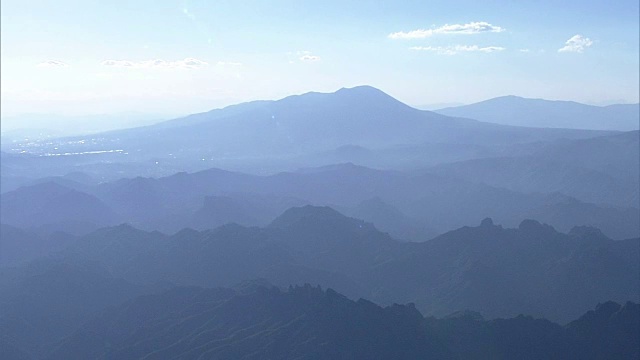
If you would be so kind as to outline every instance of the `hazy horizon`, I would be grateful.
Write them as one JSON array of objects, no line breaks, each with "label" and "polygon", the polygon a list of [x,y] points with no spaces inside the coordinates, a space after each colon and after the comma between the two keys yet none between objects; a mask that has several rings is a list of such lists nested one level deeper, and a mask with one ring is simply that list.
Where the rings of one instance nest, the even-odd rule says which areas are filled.
[{"label": "hazy horizon", "polygon": [[184,0],[152,1],[6,0],[1,2],[0,277],[0,360],[137,359],[292,359],[303,360],[526,359],[640,360],[640,272],[640,26],[638,1],[414,1]]},{"label": "hazy horizon", "polygon": [[[115,115],[139,115],[154,116],[161,118],[171,119],[189,115],[227,107],[253,101],[278,101],[290,96],[302,95],[315,92],[326,93],[333,93],[344,88],[350,88],[362,86],[371,86],[367,84],[362,84],[349,87],[342,87],[326,91],[316,91],[312,90],[299,93],[288,94],[281,97],[252,99],[244,101],[230,102],[201,110],[195,109],[180,113],[146,111],[144,112],[133,109],[129,110],[109,112],[101,112],[91,111],[82,113],[78,113],[38,111],[38,109],[31,109],[30,111],[2,114],[2,118],[9,118],[27,116],[43,116],[47,115],[51,116],[70,117],[78,118],[90,116]],[[470,102],[457,102],[459,101],[442,102],[408,103],[396,98],[406,104],[414,108],[423,110],[432,111],[438,110],[450,107],[456,107],[468,105],[503,97],[517,97],[527,99],[574,102],[586,105],[601,107],[613,105],[631,105],[640,103],[640,98],[635,101],[629,101],[622,99],[610,99],[586,102],[563,98],[554,98],[532,97],[523,96],[516,94],[503,94],[496,96],[485,98]]]},{"label": "hazy horizon", "polygon": [[289,2],[210,3],[199,1],[87,3],[69,0],[37,4],[8,0],[2,2],[2,116],[33,112],[72,115],[108,114],[132,111],[147,113],[196,113],[252,100],[275,99],[311,91],[330,92],[340,88],[369,84],[412,106],[452,102],[468,104],[510,94],[531,98],[577,101],[583,103],[638,102],[638,2],[545,2],[533,4],[493,4],[432,2],[428,4],[384,2],[369,5],[356,2],[301,4]]}]

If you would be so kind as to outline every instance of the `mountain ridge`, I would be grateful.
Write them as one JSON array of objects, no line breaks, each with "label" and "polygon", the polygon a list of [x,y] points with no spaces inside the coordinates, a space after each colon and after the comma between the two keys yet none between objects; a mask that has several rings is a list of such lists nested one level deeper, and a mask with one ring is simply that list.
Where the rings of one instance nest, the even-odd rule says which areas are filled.
[{"label": "mountain ridge", "polygon": [[573,101],[537,99],[510,95],[493,98],[472,104],[435,110],[435,112],[445,115],[465,117],[492,123],[506,125],[560,128],[627,131],[636,130],[640,127],[640,104],[616,104],[604,106],[589,105]]}]

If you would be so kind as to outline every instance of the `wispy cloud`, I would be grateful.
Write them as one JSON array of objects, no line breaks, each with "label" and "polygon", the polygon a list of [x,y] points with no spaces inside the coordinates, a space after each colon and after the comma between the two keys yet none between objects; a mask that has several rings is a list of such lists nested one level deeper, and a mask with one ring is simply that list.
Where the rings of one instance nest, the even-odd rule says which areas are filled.
[{"label": "wispy cloud", "polygon": [[218,66],[227,66],[238,67],[243,65],[242,63],[238,62],[231,62],[223,61],[219,61],[215,64]]},{"label": "wispy cloud", "polygon": [[565,42],[565,46],[559,49],[558,48],[558,52],[570,52],[583,53],[585,49],[589,47],[593,44],[592,40],[581,35],[575,35]]},{"label": "wispy cloud", "polygon": [[302,61],[316,61],[320,60],[320,57],[315,55],[304,55],[299,58]]},{"label": "wispy cloud", "polygon": [[167,61],[160,59],[141,61],[117,60],[106,60],[101,63],[104,66],[126,68],[151,69],[164,69],[181,68],[194,69],[208,66],[208,62],[193,58],[185,58],[184,60],[172,61]]},{"label": "wispy cloud", "polygon": [[314,55],[309,51],[299,51],[297,52],[300,61],[309,62],[313,62],[318,61],[322,58],[318,57],[320,56]]},{"label": "wispy cloud", "polygon": [[395,39],[421,39],[433,36],[439,34],[467,34],[465,35],[492,32],[496,33],[499,32],[503,32],[505,29],[501,27],[493,25],[487,22],[473,22],[465,24],[447,24],[440,27],[428,29],[419,29],[406,32],[401,31],[392,33],[388,35],[388,38]]},{"label": "wispy cloud", "polygon": [[476,52],[489,53],[501,51],[506,49],[503,47],[493,46],[481,47],[477,45],[455,45],[451,46],[418,46],[410,47],[411,50],[422,51],[427,51],[434,52],[440,55],[453,55],[464,52]]},{"label": "wispy cloud", "polygon": [[530,49],[526,48],[522,49],[519,49],[519,52],[525,53],[529,53],[530,51]]},{"label": "wispy cloud", "polygon": [[55,60],[47,60],[36,65],[37,67],[44,68],[62,68],[69,67],[69,65],[68,64],[61,61]]}]

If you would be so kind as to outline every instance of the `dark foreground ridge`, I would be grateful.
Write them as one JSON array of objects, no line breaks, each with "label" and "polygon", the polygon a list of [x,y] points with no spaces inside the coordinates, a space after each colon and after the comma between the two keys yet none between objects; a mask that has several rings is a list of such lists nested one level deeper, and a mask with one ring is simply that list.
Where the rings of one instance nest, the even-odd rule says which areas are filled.
[{"label": "dark foreground ridge", "polygon": [[640,305],[629,302],[624,305],[607,302],[565,326],[527,316],[487,321],[467,313],[458,314],[444,319],[424,318],[413,305],[394,305],[384,308],[365,300],[352,301],[330,289],[325,290],[307,285],[283,291],[259,285],[238,290],[228,289],[175,288],[159,295],[143,296],[107,311],[62,342],[48,359],[241,359],[550,359],[637,359],[640,335],[637,324],[640,319]]}]

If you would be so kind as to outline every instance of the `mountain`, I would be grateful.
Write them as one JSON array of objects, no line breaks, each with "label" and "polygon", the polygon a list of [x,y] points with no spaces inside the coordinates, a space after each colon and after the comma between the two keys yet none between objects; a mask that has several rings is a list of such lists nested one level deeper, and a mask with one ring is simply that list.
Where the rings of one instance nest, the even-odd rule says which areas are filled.
[{"label": "mountain", "polygon": [[[562,137],[589,137],[588,132],[524,129],[500,126],[478,122],[473,120],[443,116],[432,112],[415,109],[370,86],[361,86],[349,89],[342,88],[334,93],[310,93],[292,96],[276,101],[256,102],[189,116],[134,131],[136,139],[143,130],[147,138],[165,139],[164,150],[173,150],[170,145],[190,140],[189,146],[183,146],[181,150],[192,149],[201,142],[208,141],[207,153],[220,153],[268,154],[297,153],[333,149],[346,145],[356,145],[366,147],[377,147],[401,144],[412,144],[436,141],[446,143],[510,143]],[[118,131],[117,136],[122,139],[130,135],[129,131]],[[170,133],[170,137],[162,135]]]},{"label": "mountain", "polygon": [[181,285],[213,287],[230,286],[248,279],[263,278],[278,286],[308,282],[333,288],[351,297],[366,297],[382,304],[413,302],[425,314],[443,316],[455,311],[471,309],[491,318],[515,316],[522,312],[556,321],[568,321],[586,311],[595,303],[610,300],[621,302],[639,300],[635,277],[640,269],[638,265],[640,238],[618,241],[609,239],[596,229],[578,226],[566,234],[532,220],[523,221],[517,229],[505,229],[487,220],[477,227],[464,227],[422,243],[409,243],[395,240],[364,221],[347,217],[328,207],[304,206],[287,210],[267,227],[261,228],[231,224],[207,231],[183,230],[171,236],[140,231],[128,226],[112,227],[78,239],[58,255],[66,261],[91,261],[102,263],[113,275],[137,284],[151,284],[166,281]]},{"label": "mountain", "polygon": [[[244,356],[286,358],[300,353],[329,358],[389,358],[387,351],[405,357],[513,359],[518,358],[596,359],[637,357],[638,305],[626,301],[638,301],[637,274],[639,270],[640,238],[614,241],[591,227],[574,227],[567,235],[534,220],[523,221],[517,229],[506,229],[486,219],[477,227],[464,227],[421,243],[400,242],[377,230],[372,224],[343,215],[329,207],[305,206],[288,209],[264,228],[230,224],[204,231],[185,229],[173,235],[142,231],[124,224],[73,239],[60,251],[20,267],[0,267],[0,343],[9,358],[138,358],[142,356],[195,358],[211,356],[235,358]],[[383,308],[363,299],[355,302],[331,290],[323,291],[306,283],[331,287],[351,298],[366,298],[388,307]],[[203,289],[198,287],[224,287],[228,289]]]},{"label": "mountain", "polygon": [[594,227],[599,229],[608,236],[614,239],[624,239],[636,237],[640,234],[640,209],[632,207],[618,207],[603,205],[598,205],[585,203],[573,198],[556,194],[549,197],[549,201],[542,205],[523,214],[519,214],[505,223],[514,224],[522,218],[527,218],[536,219],[544,223],[553,224],[555,228],[562,232],[568,232],[578,224]]},{"label": "mountain", "polygon": [[605,106],[593,106],[570,101],[552,101],[540,99],[532,99],[513,96],[503,96],[473,104],[436,110],[437,113],[448,116],[470,118],[486,122],[505,125],[552,128],[610,130],[626,131],[638,130],[640,123],[640,104],[620,104]]},{"label": "mountain", "polygon": [[619,134],[580,140],[552,142],[525,156],[503,157],[494,157],[444,164],[428,169],[428,172],[448,177],[455,177],[524,193],[548,193],[559,192],[586,202],[626,207],[640,207],[640,197],[638,185],[640,181],[640,132],[632,131]]},{"label": "mountain", "polygon": [[47,236],[41,235],[29,230],[25,230],[5,224],[0,224],[0,267],[7,266],[15,266],[35,259],[41,257],[46,256],[63,249],[72,243],[76,238],[72,235],[60,232],[54,232]]},{"label": "mountain", "polygon": [[586,340],[581,350],[582,356],[586,358],[590,356],[596,358],[610,358],[629,359],[640,356],[640,349],[637,332],[640,324],[640,305],[627,302],[624,306],[614,302],[605,302],[598,305],[595,309],[588,312],[576,320],[568,324],[566,328],[572,336]]},{"label": "mountain", "polygon": [[[272,172],[330,163],[345,157],[367,157],[368,150],[384,150],[385,157],[376,166],[384,165],[396,168],[408,166],[406,156],[411,154],[410,147],[431,144],[420,149],[432,165],[452,158],[462,159],[477,158],[484,151],[493,151],[509,145],[561,139],[579,139],[612,133],[601,131],[527,128],[499,125],[456,117],[451,117],[410,107],[379,90],[368,86],[360,86],[331,93],[309,93],[287,97],[276,101],[260,101],[236,105],[148,126],[79,137],[65,138],[34,144],[30,142],[13,144],[14,152],[43,155],[38,161],[44,165],[37,167],[42,177],[73,171],[91,172],[97,178],[122,172],[129,176],[148,174],[162,176],[179,171],[196,171],[216,166],[255,172]],[[453,145],[461,146],[462,150],[450,154],[445,150]],[[475,146],[485,150],[471,149]],[[24,172],[17,175],[27,176]]]},{"label": "mountain", "polygon": [[228,223],[234,223],[247,226],[262,226],[266,225],[284,211],[292,207],[306,205],[306,201],[290,197],[244,193],[238,193],[221,196],[207,196],[202,207],[195,212],[188,223],[188,227],[201,230],[208,229],[212,229]]},{"label": "mountain", "polygon": [[403,300],[414,302],[418,308],[428,314],[443,316],[456,310],[467,309],[476,310],[489,317],[514,316],[521,312],[558,321],[565,321],[578,316],[593,303],[614,299],[618,301],[638,300],[638,290],[636,278],[640,269],[637,260],[640,256],[640,238],[613,242],[596,229],[585,227],[577,227],[567,234],[559,233],[551,226],[532,220],[524,220],[517,229],[505,229],[486,218],[479,227],[465,227],[449,232],[427,242],[416,244],[412,251],[374,268],[365,281],[376,290],[375,300],[384,303]]},{"label": "mountain", "polygon": [[[609,183],[591,183],[579,177],[587,170],[570,173],[567,177],[543,172],[535,176],[536,182],[521,182],[530,186],[512,190],[480,183],[486,176],[496,180],[495,185],[505,185],[495,173],[509,171],[511,167],[503,167],[493,172],[480,166],[475,177],[471,169],[461,167],[460,173],[446,170],[448,166],[436,167],[423,172],[413,173],[372,169],[348,163],[274,174],[270,176],[258,176],[213,169],[191,174],[183,173],[157,179],[142,178],[128,179],[99,185],[96,195],[120,213],[126,214],[132,223],[150,230],[147,221],[154,216],[166,224],[173,223],[172,229],[188,226],[207,228],[205,219],[210,216],[211,224],[220,224],[224,219],[216,220],[212,209],[203,209],[203,199],[209,195],[235,198],[236,207],[241,206],[245,211],[242,216],[261,217],[261,221],[250,223],[238,216],[234,221],[250,225],[263,225],[286,209],[285,205],[296,206],[305,204],[328,205],[349,211],[361,208],[352,214],[401,236],[429,229],[424,235],[442,233],[489,216],[506,224],[517,226],[521,220],[537,213],[541,208],[566,203],[566,197],[535,194],[562,190],[597,200],[604,200],[589,193]],[[592,204],[578,201],[573,204],[574,210],[566,216],[560,212],[558,218],[544,218],[551,224],[563,227],[594,224],[591,214],[598,213],[602,215],[597,224],[608,230],[620,225],[616,217],[620,214],[633,215],[634,209],[624,205],[618,209],[604,206],[594,213]],[[413,220],[398,220],[398,214],[390,215],[388,206],[384,215],[380,216],[361,207],[373,198],[377,198]],[[634,197],[630,186],[606,188],[613,195],[607,200],[627,203]],[[640,236],[635,230],[640,222],[630,218],[630,223],[613,232],[620,238]],[[179,221],[177,214],[194,214],[205,223]],[[559,177],[561,187],[550,187],[543,183],[546,175],[552,180]],[[571,160],[554,166],[555,170],[564,172]],[[516,169],[522,168],[522,163],[511,161]],[[388,223],[394,216],[396,220],[393,226]],[[630,180],[626,174],[626,180],[617,181],[621,184]],[[262,197],[264,201],[249,200]],[[512,186],[520,184],[514,180]]]},{"label": "mountain", "polygon": [[[206,290],[195,288],[177,288],[162,295],[139,298],[107,313],[90,323],[58,348],[49,359],[65,359],[70,357],[91,358],[139,358],[154,353],[153,357],[190,359],[205,358],[229,359],[252,358],[353,359],[419,358],[424,357],[449,358],[448,351],[430,335],[419,313],[412,307],[398,305],[387,308],[381,308],[367,301],[353,302],[332,290],[323,291],[319,288],[307,285],[284,292],[277,289],[260,287],[245,294],[225,289]],[[133,322],[128,314],[139,314]],[[110,348],[97,345],[112,342]]]},{"label": "mountain", "polygon": [[[78,235],[87,233],[103,225],[112,225],[125,220],[137,228],[173,233],[185,227],[205,230],[231,222],[249,226],[264,226],[289,207],[309,204],[330,206],[367,221],[398,238],[421,241],[489,216],[508,226],[517,226],[524,218],[539,218],[565,232],[578,225],[594,225],[613,238],[621,239],[640,236],[640,221],[635,216],[639,207],[633,204],[639,193],[633,179],[634,170],[628,170],[635,160],[627,154],[637,146],[637,139],[625,134],[575,141],[574,146],[547,145],[531,155],[453,163],[411,172],[373,169],[349,163],[309,168],[263,176],[213,169],[192,173],[183,172],[162,178],[137,177],[96,184],[79,183],[65,177],[55,178],[3,194],[0,200],[4,210],[12,207],[23,210],[3,213],[4,223],[30,228],[45,237],[58,230]],[[588,163],[589,152],[607,151],[618,160],[606,161],[606,157],[593,156],[594,161]],[[58,198],[46,202],[55,192],[75,194],[84,201]],[[53,209],[35,218],[33,212],[45,205]],[[52,191],[41,190],[50,186]]]},{"label": "mountain", "polygon": [[345,208],[342,212],[350,216],[368,221],[374,224],[380,230],[388,233],[396,239],[412,241],[424,241],[432,238],[439,234],[433,229],[431,229],[424,225],[422,221],[409,217],[393,206],[387,203],[379,197],[374,197],[361,202],[353,208]]},{"label": "mountain", "polygon": [[55,225],[57,230],[64,230],[68,228],[91,228],[96,229],[102,226],[113,224],[118,220],[119,216],[108,206],[95,196],[60,185],[54,182],[46,182],[24,187],[0,195],[1,217],[2,223],[22,227],[35,227],[45,225]]},{"label": "mountain", "polygon": [[[540,319],[522,316],[491,321],[464,316],[442,319],[424,318],[411,304],[382,307],[363,299],[352,301],[330,289],[325,290],[308,284],[283,291],[273,287],[258,286],[248,290],[224,289],[176,288],[161,294],[140,297],[107,311],[91,321],[61,343],[48,359],[91,358],[131,359],[135,358],[224,359],[426,359],[543,359],[635,359],[638,355],[639,328],[627,325],[640,316],[640,306],[629,302],[623,306],[609,301],[565,327]],[[592,337],[601,333],[604,337]]]},{"label": "mountain", "polygon": [[5,339],[31,358],[41,358],[56,343],[72,333],[89,318],[97,314],[108,306],[116,305],[145,293],[143,288],[112,277],[96,264],[84,263],[65,263],[43,260],[19,269],[0,269],[0,339]]}]

